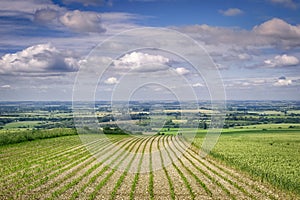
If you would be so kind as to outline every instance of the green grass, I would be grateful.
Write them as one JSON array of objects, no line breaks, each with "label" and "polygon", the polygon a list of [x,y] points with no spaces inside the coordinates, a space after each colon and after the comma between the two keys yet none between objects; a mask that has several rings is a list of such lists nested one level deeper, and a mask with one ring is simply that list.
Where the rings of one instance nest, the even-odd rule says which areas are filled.
[{"label": "green grass", "polygon": [[[221,160],[243,171],[245,171],[262,180],[270,183],[282,189],[285,189],[300,194],[300,130],[276,130],[263,130],[239,131],[241,132],[234,131],[232,132],[228,131],[220,137],[217,144],[214,148],[211,153],[212,156]],[[193,144],[200,149],[203,140],[204,134],[198,134]]]}]

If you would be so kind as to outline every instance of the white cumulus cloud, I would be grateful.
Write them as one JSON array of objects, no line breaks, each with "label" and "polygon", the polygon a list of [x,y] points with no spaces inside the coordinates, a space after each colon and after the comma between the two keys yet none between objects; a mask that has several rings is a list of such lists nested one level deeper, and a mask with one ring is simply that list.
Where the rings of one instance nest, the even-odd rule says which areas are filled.
[{"label": "white cumulus cloud", "polygon": [[270,20],[263,23],[259,25],[254,27],[253,30],[256,33],[267,36],[276,37],[280,39],[284,39],[286,40],[291,39],[295,39],[299,40],[300,38],[300,25],[296,26],[289,24],[285,21],[281,19],[277,18],[274,18]]},{"label": "white cumulus cloud", "polygon": [[189,73],[189,70],[185,69],[187,68],[180,67],[178,68],[176,68],[175,71],[180,75],[184,75]]},{"label": "white cumulus cloud", "polygon": [[287,77],[281,77],[272,85],[277,86],[287,86],[292,84],[292,80],[288,79],[285,78]]},{"label": "white cumulus cloud", "polygon": [[228,28],[208,25],[204,24],[200,25],[193,25],[181,27],[175,27],[175,29],[185,33],[191,35],[198,41],[202,42],[206,45],[218,45],[218,49],[221,45],[233,45],[233,44],[245,49],[250,45],[251,46],[261,47],[266,46],[270,46],[278,48],[290,49],[300,47],[300,25],[296,25],[288,23],[281,19],[277,18],[273,18],[273,19],[266,21],[263,23],[253,27],[251,31],[247,30],[238,28]]},{"label": "white cumulus cloud", "polygon": [[116,77],[110,77],[103,82],[109,85],[113,85],[118,83],[118,81]]},{"label": "white cumulus cloud", "polygon": [[0,74],[29,74],[49,72],[55,72],[59,73],[66,72],[72,72],[78,69],[77,63],[75,59],[64,54],[50,44],[38,44],[40,45],[35,45],[18,52],[10,54],[6,54],[0,58]]},{"label": "white cumulus cloud", "polygon": [[268,59],[263,62],[268,66],[273,67],[275,67],[290,66],[294,66],[299,64],[299,59],[297,57],[293,56],[289,56],[285,54],[281,55],[278,55],[276,56],[272,59]]},{"label": "white cumulus cloud", "polygon": [[152,55],[147,53],[137,52],[133,52],[129,54],[125,54],[124,56],[113,62],[115,68],[119,69],[136,70],[142,72],[153,72],[157,71],[166,70],[170,61],[169,58],[159,55]]},{"label": "white cumulus cloud", "polygon": [[71,29],[75,31],[82,32],[105,32],[105,30],[102,26],[101,22],[101,18],[100,14],[95,12],[91,12],[75,10],[76,11],[71,11],[67,12],[62,16],[59,19],[62,24]]}]

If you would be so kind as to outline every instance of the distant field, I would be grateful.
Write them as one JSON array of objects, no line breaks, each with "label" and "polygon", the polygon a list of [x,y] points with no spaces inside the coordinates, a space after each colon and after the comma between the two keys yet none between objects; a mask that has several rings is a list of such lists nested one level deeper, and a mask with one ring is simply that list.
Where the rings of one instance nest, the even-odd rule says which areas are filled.
[{"label": "distant field", "polygon": [[288,111],[287,112],[287,113],[300,114],[300,110],[290,110]]},{"label": "distant field", "polygon": [[242,128],[251,129],[283,129],[296,128],[300,129],[300,124],[259,124],[257,125],[252,125],[246,126],[236,127],[236,129]]},{"label": "distant field", "polygon": [[179,112],[184,113],[197,113],[201,112],[199,113],[211,114],[215,112],[216,111],[206,109],[202,109],[190,110],[186,110],[180,109],[182,110],[178,110],[174,109],[176,110],[164,110],[165,113],[170,113],[177,112],[181,113]]},{"label": "distant field", "polygon": [[43,123],[43,121],[21,121],[17,122],[12,122],[7,124],[2,128],[7,129],[23,129],[32,128],[40,123]]},{"label": "distant field", "polygon": [[264,115],[284,115],[284,113],[280,111],[266,110],[268,111],[250,111],[247,113],[254,113]]},{"label": "distant field", "polygon": [[[265,130],[263,131],[270,130],[277,130],[296,131],[300,130],[300,124],[257,124],[259,125],[240,126],[239,126],[232,128],[223,129],[222,132],[223,133],[243,132],[246,132],[257,133],[257,131],[260,131]],[[196,131],[198,133],[204,134],[208,131],[200,128],[196,130],[195,128],[180,128],[182,129],[177,128],[173,128],[167,129],[168,128],[164,128],[160,130],[162,131],[160,132],[164,132],[168,134],[177,134],[177,132],[188,133],[194,132]]]},{"label": "distant field", "polygon": [[172,122],[177,123],[186,123],[188,121],[186,120],[179,120],[173,119]]}]

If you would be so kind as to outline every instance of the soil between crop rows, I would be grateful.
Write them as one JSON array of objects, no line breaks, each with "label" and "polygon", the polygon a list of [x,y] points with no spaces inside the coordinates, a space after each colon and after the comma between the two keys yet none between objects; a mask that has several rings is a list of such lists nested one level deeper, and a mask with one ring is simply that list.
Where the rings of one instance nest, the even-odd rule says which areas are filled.
[{"label": "soil between crop rows", "polygon": [[[51,143],[40,141],[38,153],[34,153],[34,144],[22,150],[15,147],[13,153],[7,148],[1,152],[1,160],[0,195],[0,199],[292,199],[294,198],[231,168],[223,165],[213,159],[208,157],[204,159],[199,157],[194,148],[187,148],[188,145],[181,136],[164,135],[166,136],[116,137],[110,141],[99,139],[84,145],[77,144],[73,146],[61,147],[64,143],[59,143],[50,149]],[[94,153],[95,157],[91,155],[87,148]],[[75,141],[75,136],[69,136]],[[124,170],[118,170],[119,166]]]}]

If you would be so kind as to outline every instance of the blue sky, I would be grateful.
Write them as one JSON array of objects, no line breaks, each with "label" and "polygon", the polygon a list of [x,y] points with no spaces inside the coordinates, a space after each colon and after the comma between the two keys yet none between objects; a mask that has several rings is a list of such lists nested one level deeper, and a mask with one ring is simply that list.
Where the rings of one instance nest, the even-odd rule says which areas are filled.
[{"label": "blue sky", "polygon": [[[292,23],[298,23],[299,14],[299,10],[293,7],[294,3],[291,8],[288,3],[284,4],[285,3],[270,3],[273,1],[253,0],[230,0],[226,1],[218,0],[206,0],[202,1],[188,0],[167,0],[157,1],[153,0],[145,1],[129,1],[119,0],[117,1],[113,1],[112,6],[109,2],[104,3],[100,6],[88,5],[84,7],[79,3],[63,4],[62,1],[54,1],[58,4],[72,10],[77,9],[81,9],[98,12],[124,12],[133,13],[150,17],[141,22],[142,25],[151,26],[170,26],[172,25],[177,26],[199,24],[207,24],[212,26],[233,27],[237,27],[245,29],[252,29],[254,26],[272,18],[277,17],[288,21]],[[220,11],[224,11],[231,8],[239,8],[244,13],[236,17],[225,17]],[[285,1],[289,3],[293,1]]]},{"label": "blue sky", "polygon": [[[16,1],[2,0],[0,4],[0,100],[72,100],[73,89],[75,78],[83,63],[89,61],[90,51],[103,41],[110,37],[123,31],[144,27],[161,27],[178,31],[189,36],[203,47],[215,63],[223,81],[227,99],[250,100],[299,100],[300,78],[300,2],[295,0],[212,0],[208,1],[186,0],[127,0],[36,0]],[[148,69],[148,64],[155,61],[160,65],[167,66],[185,78],[191,81],[187,87],[193,87],[200,99],[209,99],[206,84],[203,78],[195,76],[192,68],[174,56],[165,54],[159,51],[138,53],[134,51],[122,54],[118,61],[111,58],[113,65],[100,80],[96,96],[100,100],[110,98],[114,89],[118,85],[126,70],[136,70],[140,72],[131,74],[133,79],[146,74],[149,76],[166,73],[166,68],[154,65]],[[152,86],[147,88],[137,96],[141,99],[152,90],[154,96],[164,99],[168,98],[166,90]],[[186,90],[183,83],[173,83],[170,76],[170,84],[174,93]]]}]

